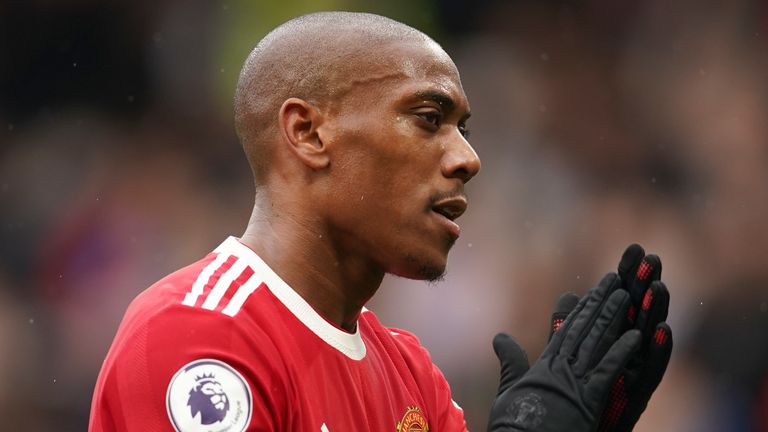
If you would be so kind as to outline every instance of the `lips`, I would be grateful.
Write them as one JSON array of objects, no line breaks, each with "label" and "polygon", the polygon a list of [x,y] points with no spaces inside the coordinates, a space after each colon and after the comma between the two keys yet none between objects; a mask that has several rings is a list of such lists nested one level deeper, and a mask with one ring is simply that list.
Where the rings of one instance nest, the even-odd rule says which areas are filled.
[{"label": "lips", "polygon": [[466,211],[467,205],[466,197],[458,196],[441,200],[434,204],[431,209],[437,220],[454,238],[458,238],[460,234],[460,226],[453,221],[461,216]]},{"label": "lips", "polygon": [[443,216],[451,221],[453,221],[462,215],[467,210],[467,200],[463,197],[455,197],[453,198],[445,199],[438,202],[432,206],[432,211],[433,211]]}]

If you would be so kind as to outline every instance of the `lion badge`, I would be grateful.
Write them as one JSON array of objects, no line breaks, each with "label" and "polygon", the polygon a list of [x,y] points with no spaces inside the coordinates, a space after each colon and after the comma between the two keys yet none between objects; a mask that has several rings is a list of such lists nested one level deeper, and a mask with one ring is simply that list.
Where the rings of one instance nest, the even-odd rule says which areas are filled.
[{"label": "lion badge", "polygon": [[250,388],[240,373],[226,363],[212,359],[200,359],[187,364],[176,373],[169,384],[166,399],[166,405],[170,421],[177,432],[183,432],[203,430],[214,432],[222,431],[239,432],[244,431],[250,422],[252,402]]}]

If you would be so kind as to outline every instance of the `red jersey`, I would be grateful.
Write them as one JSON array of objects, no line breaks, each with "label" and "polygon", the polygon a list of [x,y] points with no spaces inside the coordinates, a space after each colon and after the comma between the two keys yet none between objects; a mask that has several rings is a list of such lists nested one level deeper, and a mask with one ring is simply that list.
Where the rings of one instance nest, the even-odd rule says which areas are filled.
[{"label": "red jersey", "polygon": [[164,278],[138,296],[129,307],[99,374],[91,408],[90,431],[324,431],[467,431],[462,410],[452,401],[448,384],[416,337],[406,332],[383,326],[371,311],[362,310],[355,334],[342,331],[323,318],[250,249],[232,236],[207,257]]}]

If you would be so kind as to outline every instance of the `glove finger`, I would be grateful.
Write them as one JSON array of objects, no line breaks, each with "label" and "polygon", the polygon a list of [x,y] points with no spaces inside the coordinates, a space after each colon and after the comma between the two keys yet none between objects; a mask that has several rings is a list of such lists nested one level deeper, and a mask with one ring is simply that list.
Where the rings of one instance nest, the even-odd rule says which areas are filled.
[{"label": "glove finger", "polygon": [[631,418],[627,413],[629,402],[629,396],[627,392],[626,382],[631,379],[626,373],[621,373],[611,388],[606,406],[601,419],[597,432],[631,432],[636,421],[631,423],[629,428],[617,427],[620,424],[625,424],[627,420]]},{"label": "glove finger", "polygon": [[665,284],[660,281],[654,281],[645,293],[636,322],[635,327],[643,333],[643,349],[648,346],[657,329],[658,324],[665,321],[668,315],[668,311],[670,298],[669,292]]},{"label": "glove finger", "polygon": [[652,282],[660,279],[661,275],[662,266],[660,258],[656,255],[651,254],[645,256],[640,263],[633,277],[629,279],[626,287],[632,297],[633,303],[636,307],[640,307],[643,296]]},{"label": "glove finger", "polygon": [[648,357],[641,370],[632,370],[622,374],[614,384],[608,403],[604,412],[598,432],[631,432],[646,408],[653,393],[659,384],[665,372],[670,358],[672,347],[672,333],[667,323],[660,323],[656,329]]},{"label": "glove finger", "polygon": [[622,286],[627,287],[631,278],[636,274],[639,265],[645,255],[645,252],[641,245],[635,243],[627,247],[622,256],[618,266],[618,273],[622,281]]},{"label": "glove finger", "polygon": [[575,357],[575,362],[573,366],[573,372],[578,377],[583,376],[599,362],[622,333],[625,322],[626,311],[630,303],[629,293],[622,290],[617,290],[610,295],[594,324],[578,349],[578,353]]},{"label": "glove finger", "polygon": [[665,321],[656,325],[648,351],[647,357],[642,370],[638,377],[636,384],[632,386],[634,393],[639,401],[643,401],[642,408],[643,410],[648,400],[659,384],[667,368],[671,355],[673,345],[673,341],[671,329]]},{"label": "glove finger", "polygon": [[[582,306],[582,309],[577,313],[572,314],[564,323],[560,330],[555,335],[563,334],[562,344],[560,348],[559,352],[568,355],[574,354],[598,317],[605,303],[612,292],[619,288],[620,284],[620,279],[616,273],[608,273],[600,282],[597,287],[590,289],[576,307]],[[553,341],[558,339],[557,335]]]},{"label": "glove finger", "polygon": [[588,300],[589,293],[580,299],[575,307],[559,327],[557,332],[551,335],[552,336],[548,344],[542,354],[542,357],[549,357],[557,355],[562,345],[569,328],[571,327],[577,316],[579,316]]},{"label": "glove finger", "polygon": [[550,322],[550,329],[549,340],[551,341],[552,337],[560,328],[569,314],[574,310],[579,301],[579,296],[571,292],[565,293],[560,296],[553,311]]},{"label": "glove finger", "polygon": [[643,257],[631,274],[622,279],[623,287],[630,293],[632,300],[632,304],[628,311],[626,329],[633,328],[645,293],[652,282],[659,279],[661,274],[661,262],[657,255],[648,255]]},{"label": "glove finger", "polygon": [[500,362],[500,382],[498,395],[510,387],[522,377],[529,370],[529,364],[526,352],[511,336],[505,333],[499,333],[494,338],[492,343],[495,352]]},{"label": "glove finger", "polygon": [[641,333],[637,330],[632,329],[623,334],[613,345],[589,376],[588,381],[585,386],[589,401],[595,407],[603,407],[609,395],[611,389],[624,367],[640,345],[641,339]]}]

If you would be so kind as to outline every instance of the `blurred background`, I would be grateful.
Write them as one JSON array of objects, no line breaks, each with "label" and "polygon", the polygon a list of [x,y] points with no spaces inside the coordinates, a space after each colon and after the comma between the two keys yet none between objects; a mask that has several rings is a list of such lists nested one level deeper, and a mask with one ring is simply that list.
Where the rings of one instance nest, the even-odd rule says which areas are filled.
[{"label": "blurred background", "polygon": [[431,285],[389,278],[370,306],[385,324],[415,331],[445,373],[473,431],[482,430],[497,386],[498,366],[489,341],[498,330],[516,335],[534,360],[545,346],[550,309],[562,291],[584,292],[615,267],[625,246],[636,241],[663,258],[663,276],[672,294],[670,318],[676,345],[667,374],[636,431],[768,431],[768,84],[768,3],[757,0],[609,1],[605,0],[429,1],[425,0],[373,1],[184,1],[6,0],[0,3],[0,410],[4,430],[85,431],[95,378],[126,306],[135,295],[162,276],[205,255],[229,235],[241,235],[250,214],[253,193],[249,171],[232,128],[232,94],[241,63],[258,40],[273,27],[294,16],[315,10],[342,9],[375,12],[403,21],[432,35],[457,62],[472,107],[471,140],[483,161],[483,172],[469,184],[470,206],[444,282]]}]

